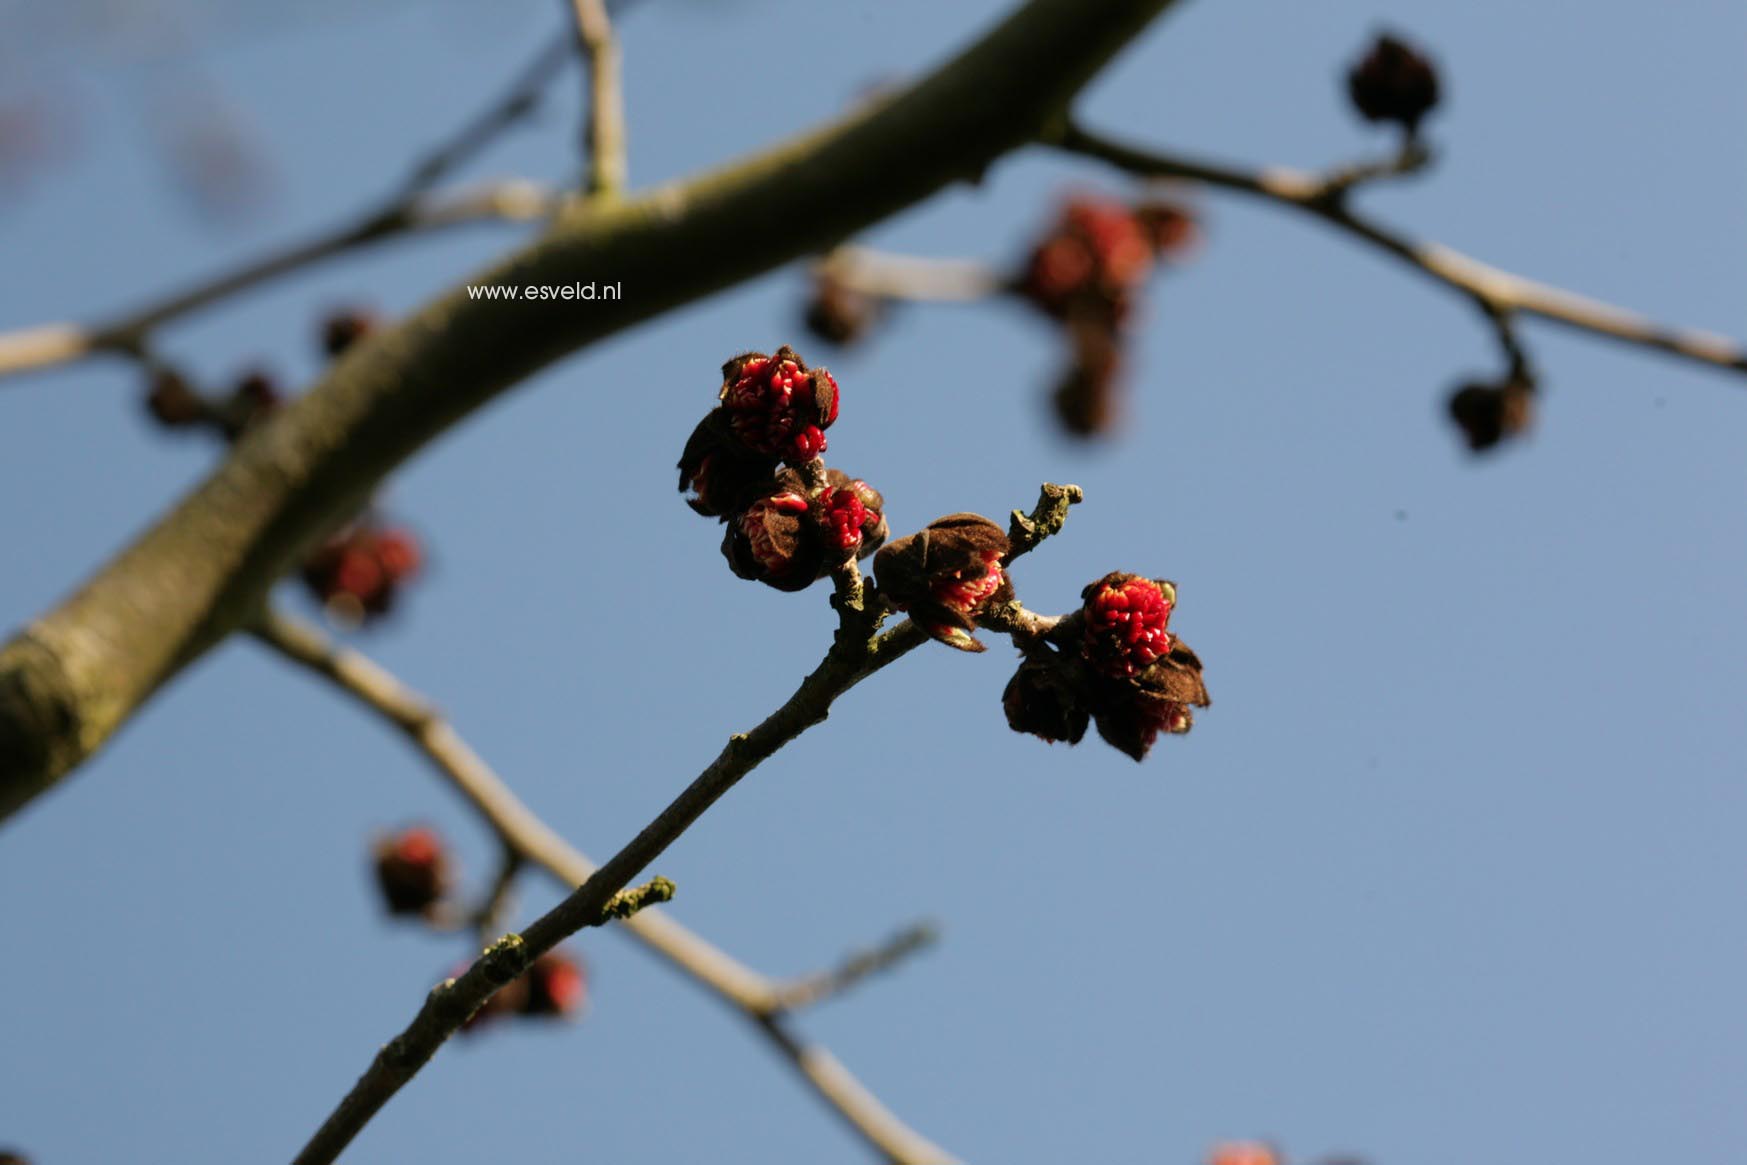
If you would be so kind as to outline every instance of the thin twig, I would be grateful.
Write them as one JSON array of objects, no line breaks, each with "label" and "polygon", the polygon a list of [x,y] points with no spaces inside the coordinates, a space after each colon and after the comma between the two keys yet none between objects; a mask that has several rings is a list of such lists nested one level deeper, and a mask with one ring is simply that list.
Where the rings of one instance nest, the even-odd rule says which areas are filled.
[{"label": "thin twig", "polygon": [[794,979],[778,988],[777,997],[785,1010],[795,1010],[813,1006],[846,992],[870,976],[893,968],[910,956],[934,944],[938,937],[937,929],[930,923],[922,922],[907,927],[877,947],[852,953],[835,968]]},{"label": "thin twig", "polygon": [[[1069,153],[1096,159],[1133,175],[1183,179],[1253,195],[1306,212],[1390,254],[1472,300],[1494,326],[1516,315],[1534,316],[1586,332],[1666,352],[1692,361],[1747,372],[1747,348],[1723,336],[1660,324],[1635,313],[1497,268],[1437,243],[1417,240],[1352,209],[1344,195],[1352,184],[1341,171],[1328,178],[1277,167],[1248,170],[1132,147],[1069,123],[1047,143]],[[1515,334],[1500,330],[1501,343]]]},{"label": "thin twig", "polygon": [[570,61],[573,41],[567,30],[553,37],[515,77],[504,91],[411,166],[392,203],[406,202],[425,192],[478,155],[507,130],[534,115],[549,84]]},{"label": "thin twig", "polygon": [[[359,652],[337,646],[315,627],[283,613],[269,612],[252,630],[257,638],[289,660],[324,677],[402,730],[491,826],[505,846],[570,888],[585,884],[598,868],[534,815],[425,699]],[[744,966],[658,909],[645,909],[623,924],[633,937],[744,1015],[781,1051],[825,1103],[887,1161],[907,1165],[950,1161],[950,1156],[902,1123],[824,1049],[809,1045],[791,1030],[789,1014],[797,1003],[783,997],[780,985]]]},{"label": "thin twig", "polygon": [[857,245],[843,245],[832,250],[815,264],[814,271],[864,295],[907,301],[962,302],[986,298],[1003,290],[1007,283],[1000,274],[986,264],[973,260],[941,259],[892,254]]},{"label": "thin twig", "polygon": [[318,234],[109,321],[95,324],[55,323],[0,334],[0,377],[82,359],[104,351],[143,355],[149,334],[161,325],[270,280],[334,256],[396,237],[469,223],[495,220],[522,222],[546,219],[561,205],[559,197],[541,185],[525,181],[504,181],[446,196],[420,196],[403,205]]},{"label": "thin twig", "polygon": [[620,53],[604,0],[572,0],[577,40],[587,60],[589,82],[585,137],[588,162],[586,189],[590,195],[614,195],[624,190],[627,180],[626,137]]}]

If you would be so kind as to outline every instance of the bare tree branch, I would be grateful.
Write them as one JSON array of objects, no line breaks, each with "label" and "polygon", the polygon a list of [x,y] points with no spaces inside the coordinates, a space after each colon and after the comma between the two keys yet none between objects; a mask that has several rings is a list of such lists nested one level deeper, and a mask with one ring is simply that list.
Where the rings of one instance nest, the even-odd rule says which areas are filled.
[{"label": "bare tree branch", "polygon": [[[281,612],[271,611],[250,629],[256,637],[285,658],[328,680],[398,728],[481,815],[511,855],[544,870],[568,890],[584,884],[598,868],[535,816],[427,701],[361,653],[335,645],[319,629]],[[644,909],[623,924],[632,937],[744,1015],[783,1054],[826,1104],[835,1109],[852,1129],[889,1161],[911,1165],[948,1160],[947,1155],[893,1116],[823,1048],[807,1045],[791,1030],[785,1014],[824,997],[823,990],[804,995],[801,988],[828,980],[838,990],[897,959],[889,946],[879,967],[845,968],[780,986],[741,964],[658,909]],[[497,902],[503,891],[502,879],[490,899]]]},{"label": "bare tree branch", "polygon": [[110,321],[92,324],[62,323],[40,325],[0,335],[0,377],[82,359],[105,352],[141,355],[151,332],[161,325],[304,267],[396,237],[487,221],[531,222],[550,218],[561,203],[559,196],[534,182],[508,180],[445,196],[420,196],[279,250]]},{"label": "bare tree branch", "polygon": [[604,0],[572,0],[577,38],[586,59],[589,80],[585,140],[588,162],[587,191],[592,195],[617,195],[626,187],[628,170],[620,52]]},{"label": "bare tree branch", "polygon": [[[61,605],[30,624],[0,651],[0,817],[12,814],[93,753],[162,684],[254,615],[269,588],[314,542],[361,504],[385,475],[469,412],[559,358],[648,318],[829,246],[959,180],[981,175],[995,159],[1036,139],[1091,77],[1173,0],[1029,0],[974,44],[914,85],[835,124],[725,169],[624,200],[588,200],[563,212],[544,236],[339,357],[310,391],[246,435],[210,477]],[[621,282],[626,294],[579,312],[572,303],[474,298],[466,285],[566,284],[580,277]]]},{"label": "bare tree branch", "polygon": [[1305,212],[1391,255],[1470,299],[1499,331],[1500,340],[1513,364],[1521,356],[1508,322],[1517,315],[1538,317],[1586,332],[1669,353],[1695,362],[1747,372],[1747,348],[1726,337],[1661,324],[1624,309],[1510,273],[1437,243],[1414,239],[1352,209],[1346,195],[1355,184],[1389,173],[1405,172],[1403,166],[1368,167],[1321,177],[1279,167],[1247,170],[1129,146],[1068,122],[1046,140],[1065,152],[1092,158],[1136,176],[1183,179],[1249,194]]}]

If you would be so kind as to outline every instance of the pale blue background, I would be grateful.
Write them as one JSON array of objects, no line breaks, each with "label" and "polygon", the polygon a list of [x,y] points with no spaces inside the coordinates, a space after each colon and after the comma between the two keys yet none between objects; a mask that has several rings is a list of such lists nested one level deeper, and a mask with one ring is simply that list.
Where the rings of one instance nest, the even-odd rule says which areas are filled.
[{"label": "pale blue background", "polygon": [[[867,349],[827,358],[846,389],[832,458],[885,491],[898,532],[958,508],[1002,514],[1048,478],[1082,483],[1090,500],[1017,578],[1034,608],[1063,610],[1084,582],[1117,567],[1179,580],[1178,627],[1206,659],[1216,706],[1141,767],[1093,741],[1071,751],[1009,734],[996,703],[1011,657],[926,650],[852,694],[827,726],[756,773],[657,864],[680,887],[676,914],[760,969],[799,973],[923,914],[945,926],[935,952],[804,1019],[909,1122],[973,1162],[1194,1161],[1219,1137],[1276,1136],[1300,1159],[1349,1150],[1386,1165],[1747,1160],[1747,720],[1745,380],[1538,327],[1529,333],[1549,388],[1535,438],[1482,464],[1463,454],[1440,414],[1448,386],[1492,366],[1490,339],[1466,304],[1307,223],[1228,198],[1207,198],[1209,245],[1194,266],[1157,283],[1143,322],[1130,429],[1092,451],[1057,439],[1039,405],[1057,356],[1049,331],[1010,305],[907,310]],[[239,640],[179,679],[88,768],[0,833],[0,1133],[44,1164],[285,1161],[458,953],[457,944],[382,923],[363,873],[372,828],[426,816],[457,837],[475,879],[490,872],[487,839],[399,740],[328,691]],[[682,506],[670,468],[726,354],[792,339],[800,278],[789,270],[620,337],[540,377],[441,442],[394,481],[390,500],[434,545],[430,576],[367,648],[430,693],[554,826],[602,858],[631,836],[721,745],[770,709],[816,659],[830,627],[823,591],[792,598],[729,577],[712,527]],[[1344,111],[1336,74],[1379,22],[1436,46],[1452,98],[1430,127],[1448,156],[1431,179],[1366,197],[1388,217],[1522,271],[1696,325],[1747,333],[1746,9],[1732,3],[1198,2],[1161,21],[1088,94],[1093,124],[1243,159],[1321,165],[1381,144]],[[193,53],[143,61],[87,29],[50,34],[12,2],[4,93],[71,102],[80,141],[0,205],[0,327],[116,309],[352,212],[492,91],[557,27],[551,6],[450,3],[291,15],[190,5]],[[858,1162],[867,1154],[730,1013],[613,934],[593,934],[594,1013],[575,1030],[510,1032],[446,1050],[356,1143],[357,1162]],[[624,21],[635,180],[678,176],[829,116],[869,81],[919,69],[985,26],[1007,1],[644,3]],[[107,362],[0,385],[0,616],[15,625],[53,602],[210,466],[210,448],[148,429],[128,367]],[[170,350],[217,378],[259,358],[306,379],[315,317],[339,299],[408,309],[513,243],[515,231],[488,226],[316,270],[175,329]],[[142,91],[195,68],[251,127],[280,184],[266,216],[219,230],[178,196],[139,120]],[[1122,188],[1098,171],[1034,152],[877,230],[872,241],[906,251],[1013,257],[1066,183]],[[575,74],[537,127],[510,139],[477,174],[573,175]]]}]

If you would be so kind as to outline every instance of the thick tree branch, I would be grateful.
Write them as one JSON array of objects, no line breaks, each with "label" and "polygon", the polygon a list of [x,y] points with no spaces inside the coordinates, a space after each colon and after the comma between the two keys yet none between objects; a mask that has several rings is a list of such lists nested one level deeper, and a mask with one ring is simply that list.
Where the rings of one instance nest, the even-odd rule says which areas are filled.
[{"label": "thick tree branch", "polygon": [[164,682],[251,617],[269,588],[318,538],[361,504],[386,474],[468,413],[538,370],[589,343],[806,254],[818,252],[957,181],[974,178],[1002,155],[1036,139],[1091,77],[1172,0],[1030,0],[980,40],[915,85],[840,122],[736,165],[625,200],[589,200],[565,212],[543,238],[466,281],[470,284],[563,284],[583,279],[621,283],[624,297],[590,304],[475,299],[460,285],[337,359],[313,389],[246,436],[211,476],[62,605],[31,623],[0,652],[0,817],[16,811],[89,756]]},{"label": "thick tree branch", "polygon": [[1440,244],[1415,239],[1353,209],[1346,195],[1358,182],[1415,169],[1424,157],[1403,155],[1414,163],[1367,167],[1321,177],[1279,167],[1247,170],[1130,146],[1071,124],[1058,126],[1048,140],[1063,151],[1099,160],[1132,175],[1188,180],[1252,195],[1305,212],[1391,255],[1470,299],[1498,330],[1500,341],[1514,366],[1521,357],[1508,323],[1516,314],[1537,317],[1586,332],[1669,353],[1692,361],[1747,372],[1747,348],[1726,337],[1660,324],[1632,312],[1496,268]]}]

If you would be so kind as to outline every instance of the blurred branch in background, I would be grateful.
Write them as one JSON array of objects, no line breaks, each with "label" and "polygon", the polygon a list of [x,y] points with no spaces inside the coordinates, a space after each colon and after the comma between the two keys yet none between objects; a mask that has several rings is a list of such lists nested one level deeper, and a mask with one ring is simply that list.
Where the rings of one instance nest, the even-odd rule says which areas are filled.
[{"label": "blurred branch in background", "polygon": [[1425,160],[1405,152],[1397,164],[1341,168],[1324,177],[1279,167],[1247,170],[1125,144],[1069,122],[1045,140],[1065,153],[1095,159],[1136,177],[1181,179],[1260,197],[1316,217],[1355,238],[1389,254],[1474,301],[1498,334],[1507,359],[1514,366],[1524,361],[1510,324],[1515,315],[1541,318],[1582,331],[1665,352],[1691,361],[1747,373],[1747,348],[1726,337],[1661,324],[1624,309],[1525,278],[1480,261],[1438,243],[1417,240],[1353,209],[1347,196],[1363,183],[1418,170]]},{"label": "blurred branch in background", "polygon": [[[780,984],[748,968],[656,908],[646,908],[623,923],[635,939],[753,1022],[822,1100],[889,1161],[910,1165],[949,1160],[948,1156],[898,1120],[823,1047],[806,1043],[792,1028],[791,1014],[842,991],[875,971],[885,969],[933,940],[932,929],[910,928],[874,952],[854,955],[839,968]],[[430,703],[360,652],[335,645],[316,627],[281,612],[269,611],[250,629],[254,636],[281,656],[327,680],[404,733],[419,751],[473,807],[517,862],[508,864],[487,901],[500,904],[517,864],[526,863],[545,871],[568,891],[586,883],[598,868],[530,811]],[[481,914],[501,926],[498,910]],[[488,944],[497,929],[481,938]]]}]

